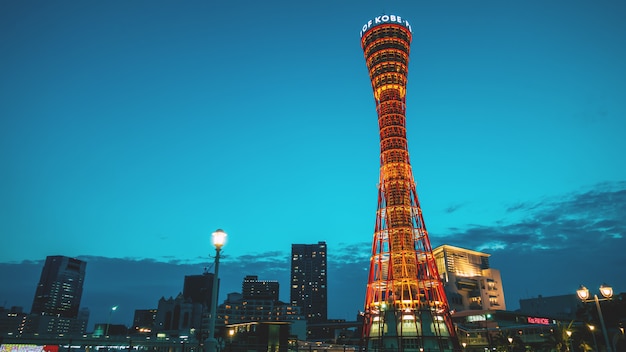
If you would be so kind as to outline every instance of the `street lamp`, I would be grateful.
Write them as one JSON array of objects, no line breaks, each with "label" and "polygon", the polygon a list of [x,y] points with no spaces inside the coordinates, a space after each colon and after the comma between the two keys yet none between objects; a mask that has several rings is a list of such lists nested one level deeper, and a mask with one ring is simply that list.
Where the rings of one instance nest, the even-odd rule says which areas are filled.
[{"label": "street lamp", "polygon": [[108,320],[105,332],[105,338],[108,337],[109,328],[111,319],[112,313],[117,310],[118,306],[113,306],[110,311],[109,314]]},{"label": "street lamp", "polygon": [[568,351],[573,351],[573,347],[571,339],[572,333],[572,331],[568,330],[566,330],[566,333],[568,337],[567,345]]},{"label": "street lamp", "polygon": [[508,337],[508,341],[510,345],[509,350],[512,351],[512,347],[513,337]]},{"label": "street lamp", "polygon": [[[606,346],[607,352],[611,352],[611,347],[608,336],[602,312],[599,300],[609,300],[613,294],[613,288],[603,283],[599,289],[604,299],[599,299],[597,295],[598,294],[594,294],[593,301],[595,301],[596,308],[598,313],[605,342]],[[578,297],[580,298],[582,302],[591,302],[589,290],[585,286],[581,285],[577,292]]]},{"label": "street lamp", "polygon": [[591,325],[588,325],[589,329],[591,332],[594,344],[595,351],[599,352],[596,339],[595,336],[595,326]]},{"label": "street lamp", "polygon": [[207,341],[207,352],[213,352],[217,351],[217,341],[215,337],[215,330],[217,310],[218,290],[218,278],[219,262],[221,249],[225,243],[227,234],[223,230],[219,229],[212,233],[212,241],[216,251],[214,267],[214,272],[212,289],[211,304],[209,324],[209,333]]}]

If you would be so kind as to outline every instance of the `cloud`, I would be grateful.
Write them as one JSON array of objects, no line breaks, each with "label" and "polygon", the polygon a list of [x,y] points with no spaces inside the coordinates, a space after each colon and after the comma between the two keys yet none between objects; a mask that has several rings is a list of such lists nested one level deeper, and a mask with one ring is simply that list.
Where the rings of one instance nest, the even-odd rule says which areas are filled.
[{"label": "cloud", "polygon": [[[613,285],[617,293],[626,288],[626,257],[623,252],[626,247],[626,182],[599,184],[589,189],[535,202],[519,203],[509,208],[517,222],[509,222],[505,218],[492,225],[470,225],[465,228],[455,228],[445,235],[431,234],[431,241],[491,253],[490,266],[501,271],[508,309],[516,309],[520,298],[573,293],[580,283],[592,288],[606,282]],[[173,257],[162,260],[129,258],[119,259],[90,256],[80,256],[88,263],[82,305],[91,309],[90,327],[97,322],[106,322],[111,305],[120,305],[111,322],[130,325],[135,309],[156,308],[160,298],[174,296],[181,292],[185,275],[194,275],[213,270],[213,259],[208,257],[185,261]],[[363,306],[371,243],[341,243],[328,253],[329,317],[352,320]],[[231,257],[225,249],[220,265],[220,300],[224,299],[227,293],[240,292],[243,278],[247,275],[256,275],[263,280],[277,280],[280,284],[280,300],[289,301],[290,252],[272,251]],[[29,311],[44,260],[39,261],[24,261],[20,263],[0,263],[0,281],[3,285],[0,300],[8,306],[22,306]]]},{"label": "cloud", "polygon": [[623,216],[626,212],[626,182],[601,183],[588,190],[534,202],[513,204],[506,210],[514,217],[522,220],[509,224],[504,220],[498,221],[496,226],[472,225],[464,229],[456,229],[440,237],[449,242],[454,241],[458,246],[486,250],[498,251],[503,249],[527,252],[549,249],[558,249],[580,251],[588,251],[606,241],[622,239],[626,231],[626,220]]},{"label": "cloud", "polygon": [[451,205],[445,209],[443,211],[449,214],[450,214],[455,212],[466,205],[467,204],[453,204]]},{"label": "cloud", "polygon": [[513,204],[506,209],[514,219],[522,219],[513,223],[503,219],[492,225],[471,225],[464,229],[455,229],[436,240],[460,247],[491,253],[490,262],[492,267],[500,270],[505,287],[505,295],[508,308],[517,308],[519,299],[539,296],[573,293],[580,283],[584,283],[589,287],[597,287],[604,282],[610,283],[618,290],[625,290],[626,260],[622,250],[626,247],[626,230],[626,182],[607,182],[576,192],[532,202]]}]

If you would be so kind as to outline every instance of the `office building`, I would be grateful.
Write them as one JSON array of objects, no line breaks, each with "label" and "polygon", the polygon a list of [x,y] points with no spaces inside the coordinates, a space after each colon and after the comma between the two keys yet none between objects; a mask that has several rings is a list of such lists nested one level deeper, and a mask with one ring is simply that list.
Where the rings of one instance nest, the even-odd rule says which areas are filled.
[{"label": "office building", "polygon": [[300,307],[302,313],[306,318],[309,323],[323,322],[327,321],[327,248],[325,242],[319,242],[316,244],[292,244],[291,269],[291,278],[290,299],[291,305]]},{"label": "office building", "polygon": [[86,262],[81,260],[64,256],[47,256],[33,300],[31,312],[26,318],[20,334],[26,335],[37,334],[41,336],[75,336],[85,334],[89,313],[87,309],[80,310],[80,306],[86,270]]},{"label": "office building", "polygon": [[31,314],[53,316],[68,318],[78,318],[80,303],[82,295],[86,269],[86,262],[73,258],[62,256],[48,256],[41,274],[32,305]]}]

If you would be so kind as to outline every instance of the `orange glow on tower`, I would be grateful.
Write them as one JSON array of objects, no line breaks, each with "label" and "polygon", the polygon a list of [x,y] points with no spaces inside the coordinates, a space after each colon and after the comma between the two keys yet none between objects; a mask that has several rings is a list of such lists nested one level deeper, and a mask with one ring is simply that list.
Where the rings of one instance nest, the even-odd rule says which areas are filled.
[{"label": "orange glow on tower", "polygon": [[378,188],[378,205],[365,301],[363,333],[364,347],[371,351],[391,350],[396,351],[451,351],[460,349],[456,336],[442,282],[438,272],[419,203],[409,158],[406,130],[406,109],[405,100],[410,46],[412,35],[410,24],[398,15],[382,15],[371,20],[362,27],[361,42],[372,85],[378,116],[380,135],[380,178]]}]

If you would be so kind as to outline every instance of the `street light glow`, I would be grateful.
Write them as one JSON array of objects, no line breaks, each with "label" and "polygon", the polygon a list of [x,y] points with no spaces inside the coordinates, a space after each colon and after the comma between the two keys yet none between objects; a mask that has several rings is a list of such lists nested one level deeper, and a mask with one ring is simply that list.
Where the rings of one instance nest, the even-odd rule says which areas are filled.
[{"label": "street light glow", "polygon": [[581,285],[579,289],[576,291],[579,298],[584,301],[585,299],[586,301],[589,297],[589,291],[585,286]]},{"label": "street light glow", "polygon": [[613,291],[612,287],[605,284],[604,284],[600,286],[599,290],[603,297],[608,298],[612,297],[613,293]]},{"label": "street light glow", "polygon": [[220,249],[225,243],[227,234],[221,229],[217,229],[214,233],[213,231],[212,237],[213,245],[218,249]]}]

